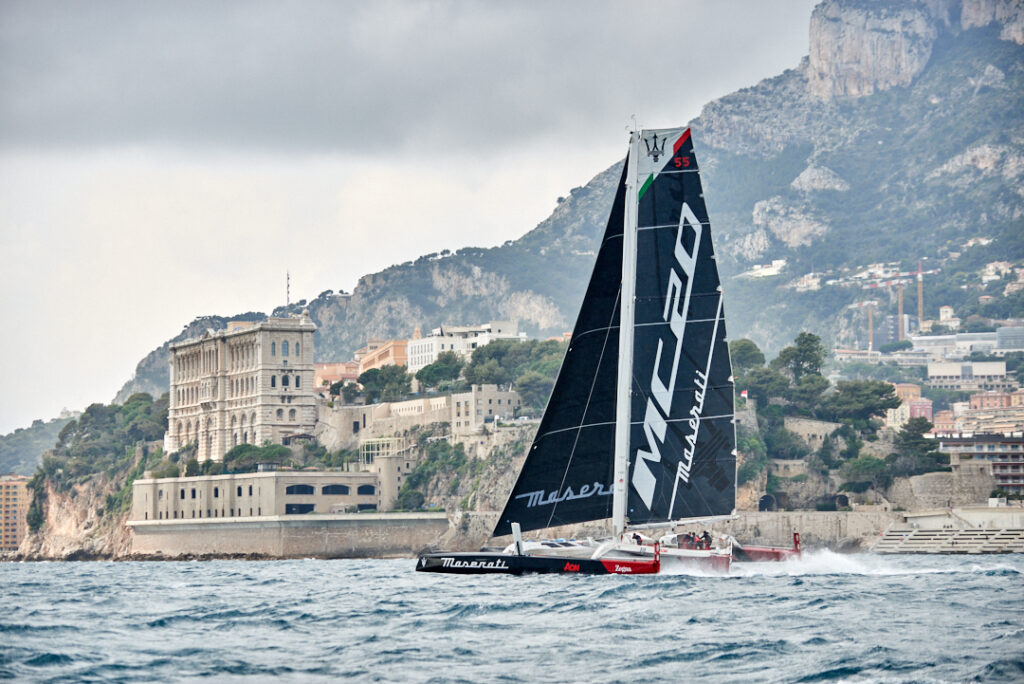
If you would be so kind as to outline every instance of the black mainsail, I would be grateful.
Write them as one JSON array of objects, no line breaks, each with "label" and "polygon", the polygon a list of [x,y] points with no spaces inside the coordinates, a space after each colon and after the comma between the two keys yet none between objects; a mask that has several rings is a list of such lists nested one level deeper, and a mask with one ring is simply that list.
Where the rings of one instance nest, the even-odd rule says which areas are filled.
[{"label": "black mainsail", "polygon": [[[595,265],[573,335],[534,442],[495,529],[494,536],[509,534],[514,521],[527,530],[615,517],[619,529],[623,513],[613,510],[613,499],[621,497],[619,505],[631,526],[731,513],[735,495],[735,433],[733,423],[733,390],[719,278],[710,237],[710,228],[689,129],[666,129],[635,132]],[[629,404],[616,411],[620,372],[630,379]],[[619,482],[620,495],[613,496],[616,457],[624,474],[627,460],[629,482]],[[629,295],[625,328],[620,332],[621,291]],[[617,421],[621,447],[616,448]],[[628,350],[620,362],[619,349]]]}]

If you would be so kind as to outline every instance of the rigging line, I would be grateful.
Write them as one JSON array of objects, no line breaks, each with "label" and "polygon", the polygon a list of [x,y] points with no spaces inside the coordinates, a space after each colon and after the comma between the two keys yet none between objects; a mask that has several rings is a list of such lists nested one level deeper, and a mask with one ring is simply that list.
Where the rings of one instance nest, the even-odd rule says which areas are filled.
[{"label": "rigging line", "polygon": [[[710,370],[714,355],[715,347],[722,310],[722,298],[719,296],[716,318],[716,323],[713,329],[712,337],[710,342],[707,360],[705,368],[704,377],[707,378]],[[676,471],[668,515],[668,518],[672,519],[680,477],[680,467],[683,461],[678,461],[676,467]],[[702,416],[697,421],[693,436],[694,450],[696,449],[697,439],[703,418]],[[709,504],[698,488],[696,491],[707,509]]]},{"label": "rigging line", "polygon": [[[582,415],[585,417],[589,408],[607,346],[611,328],[611,324],[621,303],[621,283],[616,304],[612,309],[603,344],[594,369],[591,386],[584,404]],[[563,491],[567,475],[571,467],[582,428],[582,424],[577,430],[563,475],[557,492]],[[552,507],[546,527],[550,527],[558,507],[558,501]]]}]

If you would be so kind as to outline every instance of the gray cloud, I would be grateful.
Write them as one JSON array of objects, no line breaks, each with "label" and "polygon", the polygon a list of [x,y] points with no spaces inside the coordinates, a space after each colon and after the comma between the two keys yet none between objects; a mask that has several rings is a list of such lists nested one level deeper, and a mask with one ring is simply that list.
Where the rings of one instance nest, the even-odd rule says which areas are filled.
[{"label": "gray cloud", "polygon": [[[582,135],[624,124],[630,114],[664,115],[691,106],[744,83],[750,64],[793,48],[793,35],[804,34],[812,1],[752,2],[531,2],[172,2],[6,2],[0,10],[0,142],[4,147],[97,146],[132,144],[323,151],[387,152],[457,145],[478,148],[499,141],[545,140],[573,129]],[[736,46],[723,54],[722,41]]]}]

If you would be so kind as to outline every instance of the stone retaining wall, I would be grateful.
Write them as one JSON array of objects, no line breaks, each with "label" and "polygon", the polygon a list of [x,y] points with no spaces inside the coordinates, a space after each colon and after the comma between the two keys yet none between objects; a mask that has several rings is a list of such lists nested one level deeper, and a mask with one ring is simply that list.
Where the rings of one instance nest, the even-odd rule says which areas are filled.
[{"label": "stone retaining wall", "polygon": [[450,527],[445,513],[411,513],[407,514],[372,514],[293,516],[280,516],[244,519],[207,519],[183,521],[133,521],[128,524],[133,529],[131,554],[164,556],[253,554],[282,558],[307,557],[332,558],[412,557],[423,549],[434,545]]}]

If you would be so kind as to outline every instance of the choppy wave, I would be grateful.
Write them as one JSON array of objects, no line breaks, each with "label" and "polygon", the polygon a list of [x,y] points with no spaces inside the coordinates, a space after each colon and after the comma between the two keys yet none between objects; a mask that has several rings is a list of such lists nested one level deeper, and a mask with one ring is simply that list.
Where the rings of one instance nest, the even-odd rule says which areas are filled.
[{"label": "choppy wave", "polygon": [[162,681],[239,679],[328,682],[342,677],[380,681],[598,681],[671,680],[786,682],[884,681],[889,682],[1024,681],[1024,610],[1019,599],[1024,556],[849,556],[822,551],[782,563],[737,564],[728,576],[684,572],[644,577],[504,577],[424,575],[413,572],[413,561],[336,561],[0,564],[5,609],[0,612],[0,678],[58,681]]}]

